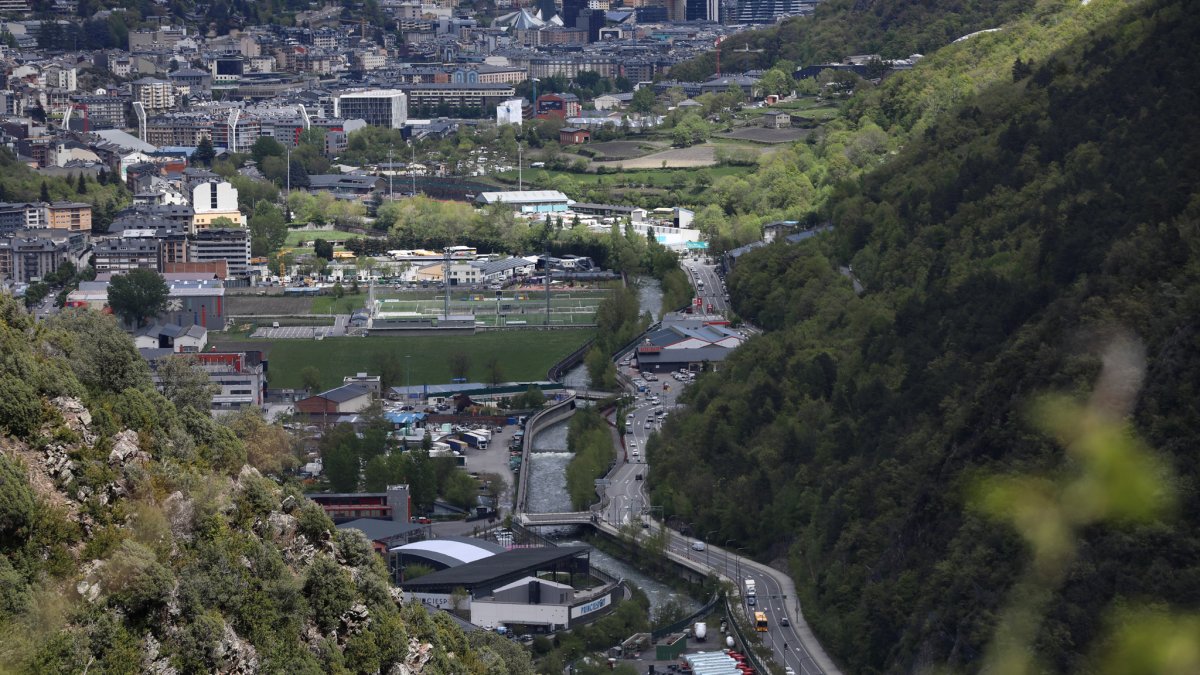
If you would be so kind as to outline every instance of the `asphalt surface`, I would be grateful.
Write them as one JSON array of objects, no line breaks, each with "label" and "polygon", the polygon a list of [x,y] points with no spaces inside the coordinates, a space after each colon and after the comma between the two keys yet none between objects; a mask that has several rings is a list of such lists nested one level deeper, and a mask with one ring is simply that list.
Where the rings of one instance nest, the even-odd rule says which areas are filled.
[{"label": "asphalt surface", "polygon": [[[644,480],[637,480],[636,476],[641,473],[644,479],[649,467],[645,462],[646,444],[651,434],[661,427],[660,418],[653,412],[660,408],[670,414],[676,405],[676,399],[684,384],[676,380],[668,373],[658,373],[656,382],[647,382],[648,392],[639,395],[635,407],[626,414],[633,414],[633,421],[625,425],[634,432],[624,434],[623,447],[619,450],[618,466],[610,476],[610,483],[606,491],[610,501],[604,512],[604,519],[619,525],[635,520],[647,511],[648,501],[643,492]],[[621,372],[631,378],[637,378],[641,375],[632,366],[619,366]],[[645,394],[658,394],[659,403],[652,403]],[[633,455],[635,448],[639,456]],[[645,427],[649,420],[650,428]]]},{"label": "asphalt surface", "polygon": [[[486,450],[467,449],[466,470],[477,474],[490,473],[499,475],[505,482],[498,499],[499,521],[512,510],[514,481],[514,476],[508,465],[510,443],[517,426],[506,425],[500,433],[493,433]],[[437,537],[458,536],[470,536],[491,526],[487,520],[466,521],[462,520],[435,522],[432,526],[432,531]]]},{"label": "asphalt surface", "polygon": [[[763,642],[774,651],[775,661],[800,675],[839,675],[840,671],[824,651],[803,618],[793,584],[786,574],[755,562],[741,555],[733,541],[725,543],[731,550],[703,541],[706,536],[699,536],[703,547],[697,547],[697,539],[672,530],[668,547],[673,553],[699,561],[735,581],[745,594],[745,579],[753,579],[756,583],[755,607],[746,606],[748,616],[759,610],[767,615],[768,629],[763,636]],[[636,479],[637,474],[647,474],[650,468],[645,462],[645,442],[659,425],[654,423],[646,430],[645,422],[660,405],[670,414],[685,383],[676,380],[668,373],[658,373],[658,382],[648,382],[649,392],[660,395],[661,404],[650,404],[641,393],[633,413],[633,434],[625,434],[625,446],[619,453],[617,469],[610,475],[610,483],[606,489],[610,502],[601,514],[604,519],[619,526],[648,513],[649,500],[644,492],[645,481]],[[689,259],[683,264],[706,309],[711,302],[715,314],[725,314],[729,307],[724,297],[724,285],[716,272],[717,266]],[[636,379],[640,374],[630,367],[620,366],[621,372]],[[639,457],[633,457],[631,440],[637,443]],[[704,281],[704,290],[699,290],[699,281]],[[662,391],[665,383],[669,391]],[[789,625],[782,625],[785,617]]]},{"label": "asphalt surface", "polygon": [[[710,264],[690,259],[683,261],[683,266],[689,274],[690,281],[696,289],[696,297],[700,298],[706,311],[709,304],[713,306],[713,314],[725,314],[729,307],[725,295],[723,282],[716,272],[718,265]],[[700,288],[700,282],[703,282],[703,289]]]}]

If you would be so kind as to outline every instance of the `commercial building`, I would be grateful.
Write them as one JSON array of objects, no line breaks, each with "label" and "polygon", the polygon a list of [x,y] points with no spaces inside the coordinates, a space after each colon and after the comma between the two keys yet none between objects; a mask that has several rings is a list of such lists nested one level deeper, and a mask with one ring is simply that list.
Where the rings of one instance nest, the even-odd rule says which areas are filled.
[{"label": "commercial building", "polygon": [[405,567],[416,564],[431,568],[435,571],[457,567],[504,553],[507,549],[490,541],[467,537],[440,537],[437,539],[393,547],[388,551],[390,567],[398,574],[398,579],[403,579]]},{"label": "commercial building", "polygon": [[355,493],[309,493],[305,496],[320,506],[335,523],[344,523],[364,518],[403,523],[409,523],[411,518],[411,502],[409,486],[406,484],[388,485],[385,492]]},{"label": "commercial building", "polygon": [[211,410],[216,413],[241,409],[247,407],[259,407],[263,405],[266,388],[267,363],[261,351],[235,352],[220,352],[209,351],[196,354],[200,367],[206,371],[211,381],[219,387],[218,392],[214,395]]},{"label": "commercial building", "polygon": [[234,225],[245,227],[247,223],[246,218],[238,209],[238,190],[224,180],[198,183],[190,192],[193,211],[192,231],[199,231],[213,226],[213,222],[219,218],[229,219]]},{"label": "commercial building", "polygon": [[368,407],[373,399],[371,390],[367,387],[356,384],[350,384],[335,388],[309,397],[296,402],[296,408],[298,412],[318,417],[360,412]]},{"label": "commercial building", "polygon": [[497,105],[511,98],[516,94],[513,85],[500,83],[494,84],[480,83],[476,84],[440,83],[429,83],[404,85],[403,89],[408,95],[408,111],[415,116],[434,117],[458,116],[463,117],[484,117]]},{"label": "commercial building", "polygon": [[[407,599],[419,601],[429,606],[469,611],[473,624],[487,628],[510,624],[536,626],[550,632],[589,622],[609,612],[624,592],[619,583],[612,581],[600,582],[595,589],[576,591],[574,582],[578,577],[591,578],[590,546],[560,546],[539,548],[519,548],[481,557],[412,579],[401,580],[404,568],[394,560],[389,562],[404,590]],[[438,548],[441,539],[420,543],[426,548],[426,556],[439,554],[448,559],[461,558],[464,553],[474,555],[472,548],[458,542]],[[544,573],[565,574],[573,583],[565,584],[540,578]],[[455,597],[457,589],[466,590],[466,599]],[[413,544],[398,549],[414,549]]]},{"label": "commercial building", "polygon": [[654,372],[677,370],[683,368],[692,368],[724,360],[744,339],[739,333],[722,325],[701,319],[683,319],[666,317],[661,328],[646,335],[645,339],[634,350],[639,370]]},{"label": "commercial building", "polygon": [[496,121],[497,125],[514,125],[521,126],[523,119],[523,113],[524,99],[510,99],[497,105],[496,110]]},{"label": "commercial building", "polygon": [[397,89],[381,89],[368,91],[344,93],[334,97],[334,116],[344,119],[361,119],[370,125],[398,129],[403,128],[408,116],[408,97],[405,92]]},{"label": "commercial building", "polygon": [[483,192],[476,199],[477,203],[484,205],[489,205],[502,203],[510,205],[522,212],[533,213],[566,212],[571,201],[564,193],[554,190],[533,190],[531,191],[517,191]]},{"label": "commercial building", "polygon": [[249,275],[251,243],[248,231],[244,229],[230,228],[211,228],[200,230],[189,236],[187,263],[206,263],[221,262],[225,263],[228,275],[232,277],[243,277]]},{"label": "commercial building", "polygon": [[[261,406],[264,400],[266,363],[262,358],[262,352],[223,352],[203,351],[204,341],[200,339],[203,328],[197,326],[185,327],[166,325],[159,325],[136,336],[135,341],[143,358],[151,365],[153,382],[161,389],[162,383],[157,371],[162,359],[177,356],[187,356],[195,359],[196,365],[207,373],[211,382],[218,387],[210,406],[210,412],[217,414],[225,413],[252,406]],[[201,345],[199,352],[194,349],[197,344]],[[161,346],[153,346],[157,340]]]},{"label": "commercial building", "polygon": [[564,119],[571,117],[578,117],[582,109],[579,98],[573,94],[561,94],[553,93],[538,96],[535,107],[535,116],[542,119],[550,117],[558,117]]}]

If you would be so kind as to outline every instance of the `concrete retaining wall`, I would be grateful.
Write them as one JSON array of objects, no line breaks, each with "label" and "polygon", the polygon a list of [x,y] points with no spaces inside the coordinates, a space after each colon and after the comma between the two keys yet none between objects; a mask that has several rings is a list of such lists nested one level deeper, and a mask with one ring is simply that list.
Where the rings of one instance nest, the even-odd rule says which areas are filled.
[{"label": "concrete retaining wall", "polygon": [[575,398],[572,396],[541,411],[527,420],[523,442],[522,457],[516,506],[517,510],[522,513],[525,509],[530,458],[534,438],[540,431],[553,424],[569,418],[575,411]]}]

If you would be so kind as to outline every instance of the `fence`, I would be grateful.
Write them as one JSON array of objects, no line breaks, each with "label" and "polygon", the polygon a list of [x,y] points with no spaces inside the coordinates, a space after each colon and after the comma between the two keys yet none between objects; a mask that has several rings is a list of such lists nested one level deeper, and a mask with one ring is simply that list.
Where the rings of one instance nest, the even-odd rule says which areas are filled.
[{"label": "fence", "polygon": [[761,658],[754,650],[754,644],[746,638],[740,619],[742,615],[735,613],[732,605],[730,605],[728,595],[725,599],[726,612],[729,617],[729,626],[744,649],[745,656],[757,673],[767,674],[771,672]]},{"label": "fence", "polygon": [[703,606],[695,612],[688,616],[668,626],[657,628],[652,631],[651,636],[655,641],[667,635],[681,631],[698,620],[708,616],[719,603],[723,596],[718,592]]},{"label": "fence", "polygon": [[547,374],[549,381],[560,382],[566,372],[582,361],[594,342],[596,338],[591,338],[583,345],[565,357],[555,364],[549,369]]}]

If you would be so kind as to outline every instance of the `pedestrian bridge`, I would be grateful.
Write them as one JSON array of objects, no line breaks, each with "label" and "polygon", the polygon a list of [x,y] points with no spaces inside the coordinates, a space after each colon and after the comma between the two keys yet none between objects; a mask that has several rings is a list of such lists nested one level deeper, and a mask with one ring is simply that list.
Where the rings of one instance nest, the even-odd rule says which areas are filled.
[{"label": "pedestrian bridge", "polygon": [[519,516],[519,520],[522,526],[545,526],[591,524],[593,515],[589,510],[583,512],[549,513],[532,514],[523,512]]}]

